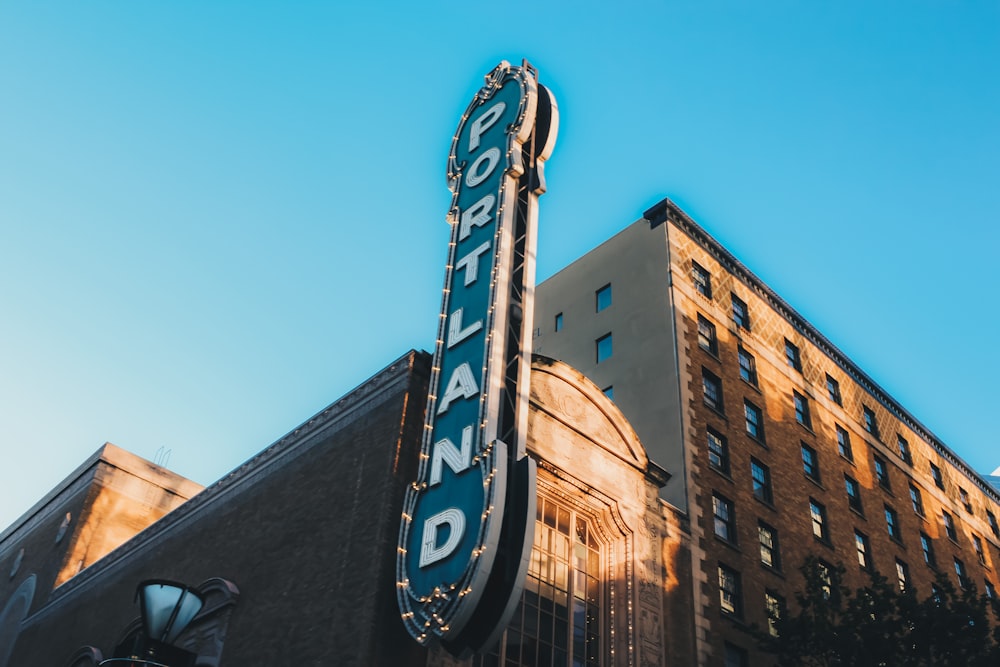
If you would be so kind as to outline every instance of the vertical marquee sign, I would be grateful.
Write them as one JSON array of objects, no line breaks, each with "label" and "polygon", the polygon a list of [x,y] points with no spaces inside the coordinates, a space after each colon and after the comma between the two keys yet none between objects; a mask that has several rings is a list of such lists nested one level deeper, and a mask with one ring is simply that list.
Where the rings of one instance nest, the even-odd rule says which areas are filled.
[{"label": "vertical marquee sign", "polygon": [[559,118],[553,96],[537,82],[537,72],[526,62],[519,68],[502,61],[490,74],[461,119],[452,143],[447,176],[453,199],[449,219],[451,239],[417,480],[406,490],[397,556],[397,595],[404,625],[421,645],[437,641],[456,656],[487,648],[498,639],[521,594],[533,537],[535,506],[535,466],[525,454],[533,306],[537,197],[545,191],[542,168],[553,147]]}]

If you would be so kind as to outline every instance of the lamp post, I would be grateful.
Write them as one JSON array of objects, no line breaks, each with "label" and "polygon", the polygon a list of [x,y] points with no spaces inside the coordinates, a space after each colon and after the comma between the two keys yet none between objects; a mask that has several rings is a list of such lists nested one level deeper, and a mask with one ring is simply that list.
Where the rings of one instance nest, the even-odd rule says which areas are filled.
[{"label": "lamp post", "polygon": [[145,580],[138,585],[135,598],[139,603],[143,630],[115,650],[116,656],[100,663],[100,667],[193,667],[196,654],[173,645],[178,636],[185,630],[204,605],[204,599],[201,594],[186,585],[166,580]]}]

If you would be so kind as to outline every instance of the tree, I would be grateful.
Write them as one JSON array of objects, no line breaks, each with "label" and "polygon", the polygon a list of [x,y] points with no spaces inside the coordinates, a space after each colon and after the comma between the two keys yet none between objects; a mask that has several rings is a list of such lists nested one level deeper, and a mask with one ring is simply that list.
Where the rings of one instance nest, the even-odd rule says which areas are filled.
[{"label": "tree", "polygon": [[796,594],[796,610],[782,609],[766,630],[755,626],[750,629],[760,648],[775,655],[781,667],[997,667],[1000,663],[1000,607],[997,602],[977,593],[972,584],[958,590],[945,575],[938,574],[931,594],[921,600],[911,586],[905,592],[879,574],[873,574],[870,585],[854,590],[843,585],[843,567],[832,568],[809,556],[801,569],[805,578],[805,589]]}]

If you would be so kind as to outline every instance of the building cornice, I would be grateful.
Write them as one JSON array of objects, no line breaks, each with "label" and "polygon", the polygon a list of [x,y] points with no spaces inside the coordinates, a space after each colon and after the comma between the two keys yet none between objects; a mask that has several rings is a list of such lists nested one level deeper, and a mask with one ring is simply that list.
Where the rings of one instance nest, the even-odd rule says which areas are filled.
[{"label": "building cornice", "polygon": [[722,245],[669,198],[665,198],[644,213],[643,218],[654,228],[666,221],[673,223],[694,240],[729,272],[736,277],[765,301],[802,335],[822,351],[887,410],[926,442],[955,468],[959,470],[987,496],[995,503],[1000,504],[1000,493],[888,393],[856,364]]}]

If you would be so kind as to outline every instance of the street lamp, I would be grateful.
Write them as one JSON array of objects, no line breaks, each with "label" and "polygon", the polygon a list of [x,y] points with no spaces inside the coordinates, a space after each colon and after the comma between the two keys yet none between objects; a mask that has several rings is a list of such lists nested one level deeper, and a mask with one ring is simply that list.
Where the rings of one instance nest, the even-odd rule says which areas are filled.
[{"label": "street lamp", "polygon": [[103,667],[193,667],[197,655],[173,645],[178,636],[185,630],[204,605],[204,599],[201,594],[186,585],[166,580],[145,580],[138,585],[135,599],[139,602],[142,630],[130,641],[116,650],[117,657],[107,659],[99,664]]}]

